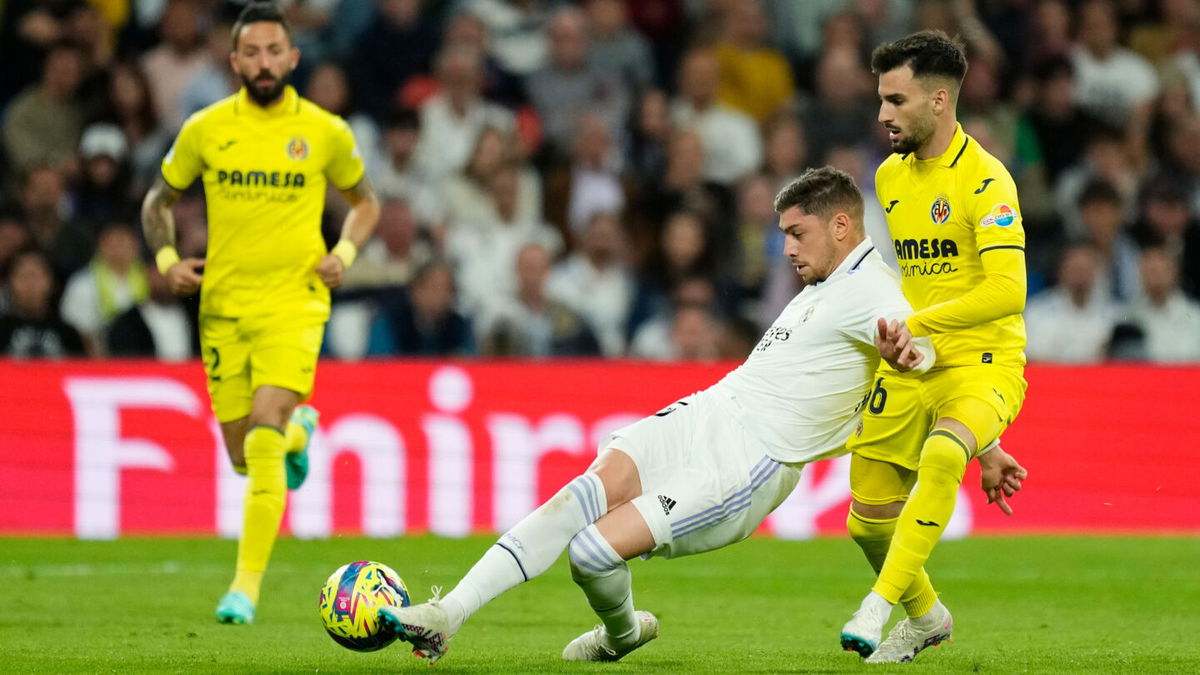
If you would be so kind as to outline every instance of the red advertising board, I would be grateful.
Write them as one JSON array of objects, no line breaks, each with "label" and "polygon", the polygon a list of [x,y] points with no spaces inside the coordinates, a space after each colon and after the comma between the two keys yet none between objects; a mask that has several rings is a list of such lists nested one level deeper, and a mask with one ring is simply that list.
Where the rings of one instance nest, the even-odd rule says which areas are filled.
[{"label": "red advertising board", "polygon": [[[291,496],[284,526],[298,537],[324,537],[336,532],[386,536],[425,531],[448,535],[503,531],[588,465],[605,433],[718,380],[733,364],[679,365],[608,362],[430,362],[321,363],[314,403],[322,412],[309,481]],[[168,365],[149,362],[6,362],[0,369],[0,534],[31,534],[107,538],[136,534],[216,534],[233,537],[238,532],[244,479],[231,472],[208,403],[200,364]],[[1017,423],[1004,435],[1004,446],[1031,470],[1026,489],[1012,501],[1017,514],[1007,518],[983,500],[975,468],[967,474],[951,534],[1022,532],[1200,532],[1200,493],[1192,480],[1200,471],[1200,454],[1192,448],[1189,421],[1200,400],[1200,368],[1172,369],[1145,367],[1062,368],[1030,367],[1028,399]],[[796,493],[764,524],[763,533],[797,538],[844,532],[848,462],[842,458],[807,467]]]}]

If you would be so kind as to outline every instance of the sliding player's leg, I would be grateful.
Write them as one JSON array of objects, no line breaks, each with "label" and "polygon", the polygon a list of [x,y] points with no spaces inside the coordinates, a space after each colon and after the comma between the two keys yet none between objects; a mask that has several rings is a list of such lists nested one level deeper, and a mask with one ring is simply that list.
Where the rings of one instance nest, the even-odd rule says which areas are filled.
[{"label": "sliding player's leg", "polygon": [[414,647],[414,653],[435,662],[445,653],[449,640],[471,615],[500,594],[545,572],[569,545],[574,537],[611,509],[625,503],[641,491],[636,465],[622,452],[610,449],[586,472],[571,481],[545,503],[501,536],[446,597],[404,608],[392,607],[381,609],[380,619]]}]

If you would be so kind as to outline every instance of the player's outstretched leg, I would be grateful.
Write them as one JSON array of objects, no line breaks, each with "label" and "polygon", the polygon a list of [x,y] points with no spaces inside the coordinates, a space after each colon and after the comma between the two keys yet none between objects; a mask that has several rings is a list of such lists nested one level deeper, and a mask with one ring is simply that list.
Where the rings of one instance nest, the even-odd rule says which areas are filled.
[{"label": "player's outstretched leg", "polygon": [[586,661],[616,661],[658,636],[658,619],[648,612],[635,612],[634,608],[630,570],[625,562],[593,524],[583,530],[573,538],[568,549],[572,578],[583,590],[593,611],[600,617],[602,624],[571,641],[563,650],[562,657],[567,660]]},{"label": "player's outstretched leg", "polygon": [[914,618],[906,618],[896,624],[875,652],[865,660],[869,663],[899,663],[912,661],[924,648],[935,646],[951,639],[953,624],[953,620],[949,610],[938,600],[932,609],[922,616]]},{"label": "player's outstretched leg", "polygon": [[305,481],[309,472],[309,464],[308,449],[317,428],[320,413],[313,407],[305,404],[296,406],[291,416],[286,432],[288,448],[285,458],[285,465],[287,480],[287,490],[297,490]]},{"label": "player's outstretched leg", "polygon": [[400,638],[412,644],[414,654],[434,662],[444,654],[450,639],[473,613],[502,593],[545,572],[561,554],[575,535],[595,521],[607,511],[607,498],[604,484],[596,473],[588,472],[575,478],[544,504],[524,518],[493,545],[446,597],[406,608],[384,608],[379,617],[395,629]]}]

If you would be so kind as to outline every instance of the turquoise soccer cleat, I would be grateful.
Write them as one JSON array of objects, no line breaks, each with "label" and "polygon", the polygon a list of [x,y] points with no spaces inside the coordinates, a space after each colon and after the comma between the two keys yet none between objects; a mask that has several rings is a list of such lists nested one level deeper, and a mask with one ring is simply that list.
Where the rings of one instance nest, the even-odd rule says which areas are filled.
[{"label": "turquoise soccer cleat", "polygon": [[218,623],[238,625],[243,624],[250,624],[254,622],[255,609],[254,605],[246,594],[241,591],[228,591],[220,600],[216,609],[216,618]]},{"label": "turquoise soccer cleat", "polygon": [[305,429],[307,437],[304,447],[297,451],[288,452],[285,456],[285,463],[288,490],[294,490],[300,487],[306,480],[309,470],[308,448],[316,431],[320,413],[310,405],[298,405],[293,412],[291,420]]}]

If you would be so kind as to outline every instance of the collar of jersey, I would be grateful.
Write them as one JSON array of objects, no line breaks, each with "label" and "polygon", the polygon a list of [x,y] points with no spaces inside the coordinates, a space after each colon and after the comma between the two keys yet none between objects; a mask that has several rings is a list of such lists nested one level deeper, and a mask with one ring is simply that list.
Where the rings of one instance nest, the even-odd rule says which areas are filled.
[{"label": "collar of jersey", "polygon": [[239,90],[235,102],[235,114],[269,119],[295,114],[299,107],[299,96],[293,87],[289,85],[285,89],[282,99],[277,103],[268,108],[263,108],[254,103],[249,97],[245,87]]},{"label": "collar of jersey", "polygon": [[914,153],[910,153],[905,157],[910,164],[923,164],[927,165],[935,162],[940,165],[947,168],[953,168],[964,150],[964,145],[967,141],[967,137],[960,124],[956,123],[955,132],[946,150],[939,156],[935,158],[923,159],[917,159]]},{"label": "collar of jersey", "polygon": [[874,250],[874,244],[870,237],[866,236],[843,260],[833,272],[824,280],[811,285],[815,286],[822,285],[827,283],[842,275],[853,274],[870,252]]}]

